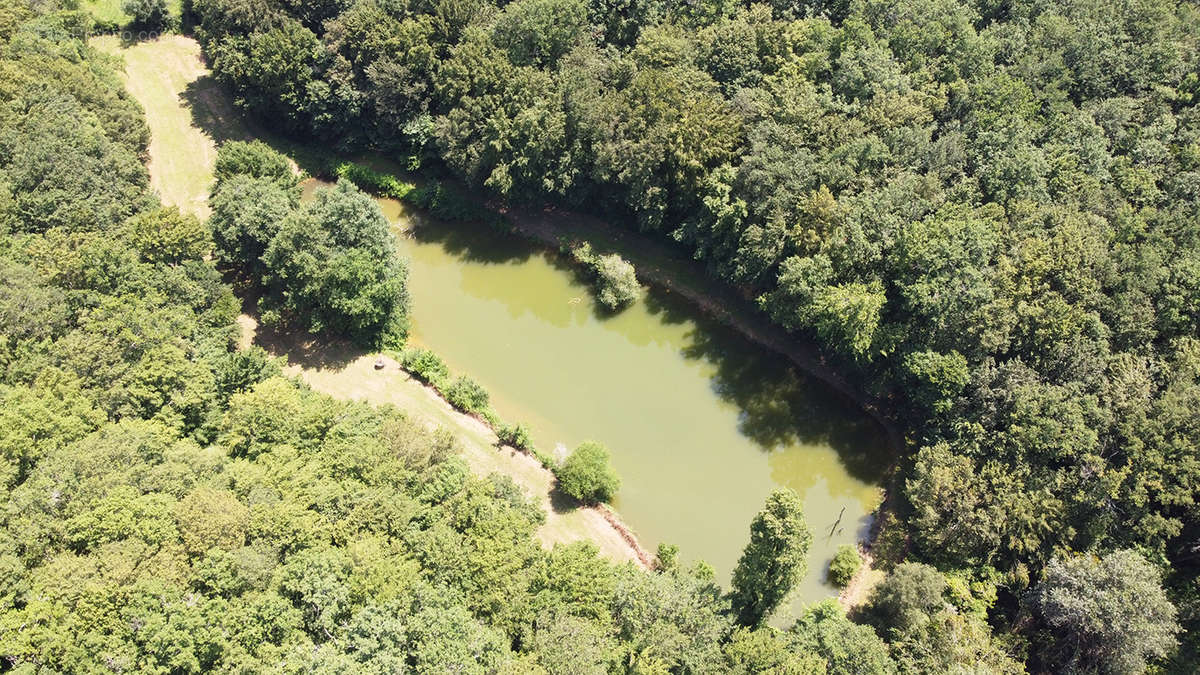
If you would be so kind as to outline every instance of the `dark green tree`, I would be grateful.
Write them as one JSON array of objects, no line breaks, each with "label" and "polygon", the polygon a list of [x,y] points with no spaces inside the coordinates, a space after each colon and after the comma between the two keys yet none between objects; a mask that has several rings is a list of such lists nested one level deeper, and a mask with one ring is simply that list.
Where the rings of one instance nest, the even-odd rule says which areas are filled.
[{"label": "dark green tree", "polygon": [[871,622],[884,636],[901,636],[926,624],[945,604],[942,595],[946,585],[944,577],[933,567],[922,563],[906,562],[898,566],[881,582],[872,591],[866,611]]},{"label": "dark green tree", "polygon": [[785,600],[807,571],[807,557],[812,537],[804,518],[802,501],[796,493],[789,489],[777,489],[769,496],[764,507],[750,524],[750,539],[733,573],[731,600],[734,612],[740,624],[750,627],[760,626]]},{"label": "dark green tree", "polygon": [[284,218],[262,256],[266,293],[260,301],[265,323],[291,325],[314,333],[326,331],[368,345],[399,344],[407,333],[407,269],[396,254],[389,225],[375,202],[345,179],[332,188],[318,190],[312,201]]},{"label": "dark green tree", "polygon": [[296,183],[296,176],[288,158],[260,140],[252,141],[230,141],[222,144],[219,149],[213,171],[216,182],[214,192],[218,191],[223,182],[239,175],[271,180],[286,188],[293,187]]},{"label": "dark green tree", "polygon": [[210,200],[212,212],[209,221],[219,260],[251,280],[259,281],[265,272],[262,256],[284,221],[298,207],[298,196],[273,180],[238,174],[222,182]]}]

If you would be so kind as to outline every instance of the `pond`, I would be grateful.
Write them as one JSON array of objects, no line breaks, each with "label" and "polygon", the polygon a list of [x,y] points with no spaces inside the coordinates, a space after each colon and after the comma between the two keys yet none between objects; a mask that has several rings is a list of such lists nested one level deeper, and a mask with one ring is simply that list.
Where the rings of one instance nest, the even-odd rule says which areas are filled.
[{"label": "pond", "polygon": [[749,535],[749,523],[774,487],[788,486],[802,495],[813,539],[808,574],[797,594],[797,605],[837,594],[824,580],[826,566],[840,544],[853,544],[869,527],[869,514],[880,498],[879,481],[888,464],[885,437],[875,422],[820,381],[798,372],[786,360],[753,344],[662,290],[649,289],[642,300],[613,316],[598,309],[588,288],[562,257],[511,234],[497,232],[483,225],[437,223],[411,217],[397,201],[380,199],[385,215],[396,225],[400,252],[408,261],[413,324],[411,342],[437,351],[454,372],[467,374],[489,390],[493,406],[503,419],[528,424],[537,447],[561,454],[588,439],[606,444],[623,483],[614,506],[650,552],[661,542],[678,544],[683,562],[703,560],[712,565],[725,586]]}]

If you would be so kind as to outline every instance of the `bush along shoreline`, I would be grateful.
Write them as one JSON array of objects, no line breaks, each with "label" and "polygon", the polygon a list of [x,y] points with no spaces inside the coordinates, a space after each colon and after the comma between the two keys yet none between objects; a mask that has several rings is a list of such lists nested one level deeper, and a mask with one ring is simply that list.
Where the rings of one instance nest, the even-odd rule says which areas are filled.
[{"label": "bush along shoreline", "polygon": [[413,347],[402,350],[384,350],[384,354],[398,362],[404,370],[437,392],[439,396],[457,410],[478,419],[495,432],[500,442],[527,453],[537,459],[544,468],[554,472],[558,464],[554,457],[537,448],[526,425],[520,423],[506,424],[490,405],[490,396],[484,388],[465,375],[454,376],[441,358],[433,351],[425,348]]},{"label": "bush along shoreline", "polygon": [[402,179],[394,174],[378,171],[360,163],[342,160],[331,160],[322,169],[322,177],[332,180],[346,179],[361,189],[377,196],[395,199],[407,205],[421,209],[439,220],[454,222],[477,221],[498,227],[505,225],[506,217],[471,200],[458,188],[449,182],[432,179],[420,185]]}]

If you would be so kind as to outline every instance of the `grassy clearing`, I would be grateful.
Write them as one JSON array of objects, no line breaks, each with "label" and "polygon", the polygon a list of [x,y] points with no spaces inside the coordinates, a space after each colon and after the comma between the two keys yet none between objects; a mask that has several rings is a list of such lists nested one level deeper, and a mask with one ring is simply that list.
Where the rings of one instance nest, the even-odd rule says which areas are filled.
[{"label": "grassy clearing", "polygon": [[[132,21],[132,17],[123,11],[123,0],[85,0],[80,3],[80,9],[89,11],[100,25],[123,26]],[[180,17],[182,10],[182,0],[168,0],[167,8],[171,17]]]},{"label": "grassy clearing", "polygon": [[88,10],[100,24],[124,25],[133,19],[122,10],[123,0],[86,0],[80,4],[80,9]]},{"label": "grassy clearing", "polygon": [[[152,135],[149,148],[151,184],[165,203],[203,218],[208,216],[207,196],[211,186],[218,139],[209,130],[215,125],[200,119],[225,120],[235,135],[246,136],[233,109],[217,91],[195,41],[180,35],[168,35],[158,39],[124,47],[116,36],[104,36],[93,40],[93,45],[104,51],[122,56],[125,62],[124,79],[126,88],[143,106]],[[193,108],[199,108],[203,118],[193,114]]]},{"label": "grassy clearing", "polygon": [[[554,476],[532,456],[501,444],[493,431],[479,419],[455,410],[431,388],[411,377],[395,360],[385,357],[385,368],[374,369],[375,357],[338,344],[257,335],[255,319],[243,315],[243,348],[257,342],[273,353],[289,357],[288,373],[303,379],[316,390],[340,398],[392,404],[431,427],[442,427],[454,431],[465,459],[477,474],[501,473],[512,478],[547,512],[547,520],[537,534],[544,545],[585,540],[595,543],[605,555],[617,560],[637,560],[636,548],[629,543],[619,521],[603,508],[580,508],[552,501]],[[217,144],[222,140],[261,137],[308,171],[322,159],[320,154],[256,131],[236,111],[210,77],[195,40],[173,34],[159,39],[125,47],[114,37],[96,38],[94,46],[125,58],[125,86],[144,108],[152,136],[149,166],[152,184],[166,203],[203,217],[208,215],[207,196],[212,183]]]}]

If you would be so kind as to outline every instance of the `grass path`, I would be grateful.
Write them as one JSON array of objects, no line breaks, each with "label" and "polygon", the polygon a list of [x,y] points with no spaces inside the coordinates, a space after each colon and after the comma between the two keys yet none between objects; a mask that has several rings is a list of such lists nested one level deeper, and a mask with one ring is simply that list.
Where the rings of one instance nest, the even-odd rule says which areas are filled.
[{"label": "grass path", "polygon": [[[80,8],[90,11],[95,18],[104,23],[122,26],[130,22],[134,18],[124,12],[123,5],[123,0],[83,0],[80,4]],[[166,4],[169,15],[173,17],[180,17],[182,9],[182,0],[168,0]]]},{"label": "grass path", "polygon": [[152,186],[166,203],[203,218],[208,216],[207,196],[213,179],[212,169],[216,154],[216,140],[194,123],[187,97],[195,98],[203,92],[198,86],[211,81],[195,40],[178,35],[168,35],[156,40],[123,48],[116,36],[103,36],[93,40],[93,45],[105,52],[122,55],[125,61],[125,87],[143,107],[151,130],[148,165]]},{"label": "grass path", "polygon": [[[256,320],[246,314],[238,319],[243,328],[243,347],[258,343],[274,354],[289,357],[288,374],[300,377],[314,389],[338,398],[393,404],[430,427],[449,428],[458,439],[462,455],[477,474],[501,473],[512,478],[548,515],[537,535],[545,546],[582,540],[592,541],[610,559],[648,564],[648,558],[613,512],[605,508],[579,508],[555,501],[554,476],[530,455],[499,444],[494,432],[479,420],[456,411],[430,389],[414,379],[388,358],[382,370],[374,370],[375,357],[340,344],[258,334]],[[221,129],[222,138],[247,138],[247,127],[213,83],[194,39],[171,34],[160,39],[125,47],[114,37],[97,38],[93,44],[101,50],[125,57],[125,86],[145,110],[152,137],[149,149],[151,182],[165,203],[205,218],[208,213],[207,200],[218,141],[207,129]],[[195,121],[204,118],[203,127]]]}]

